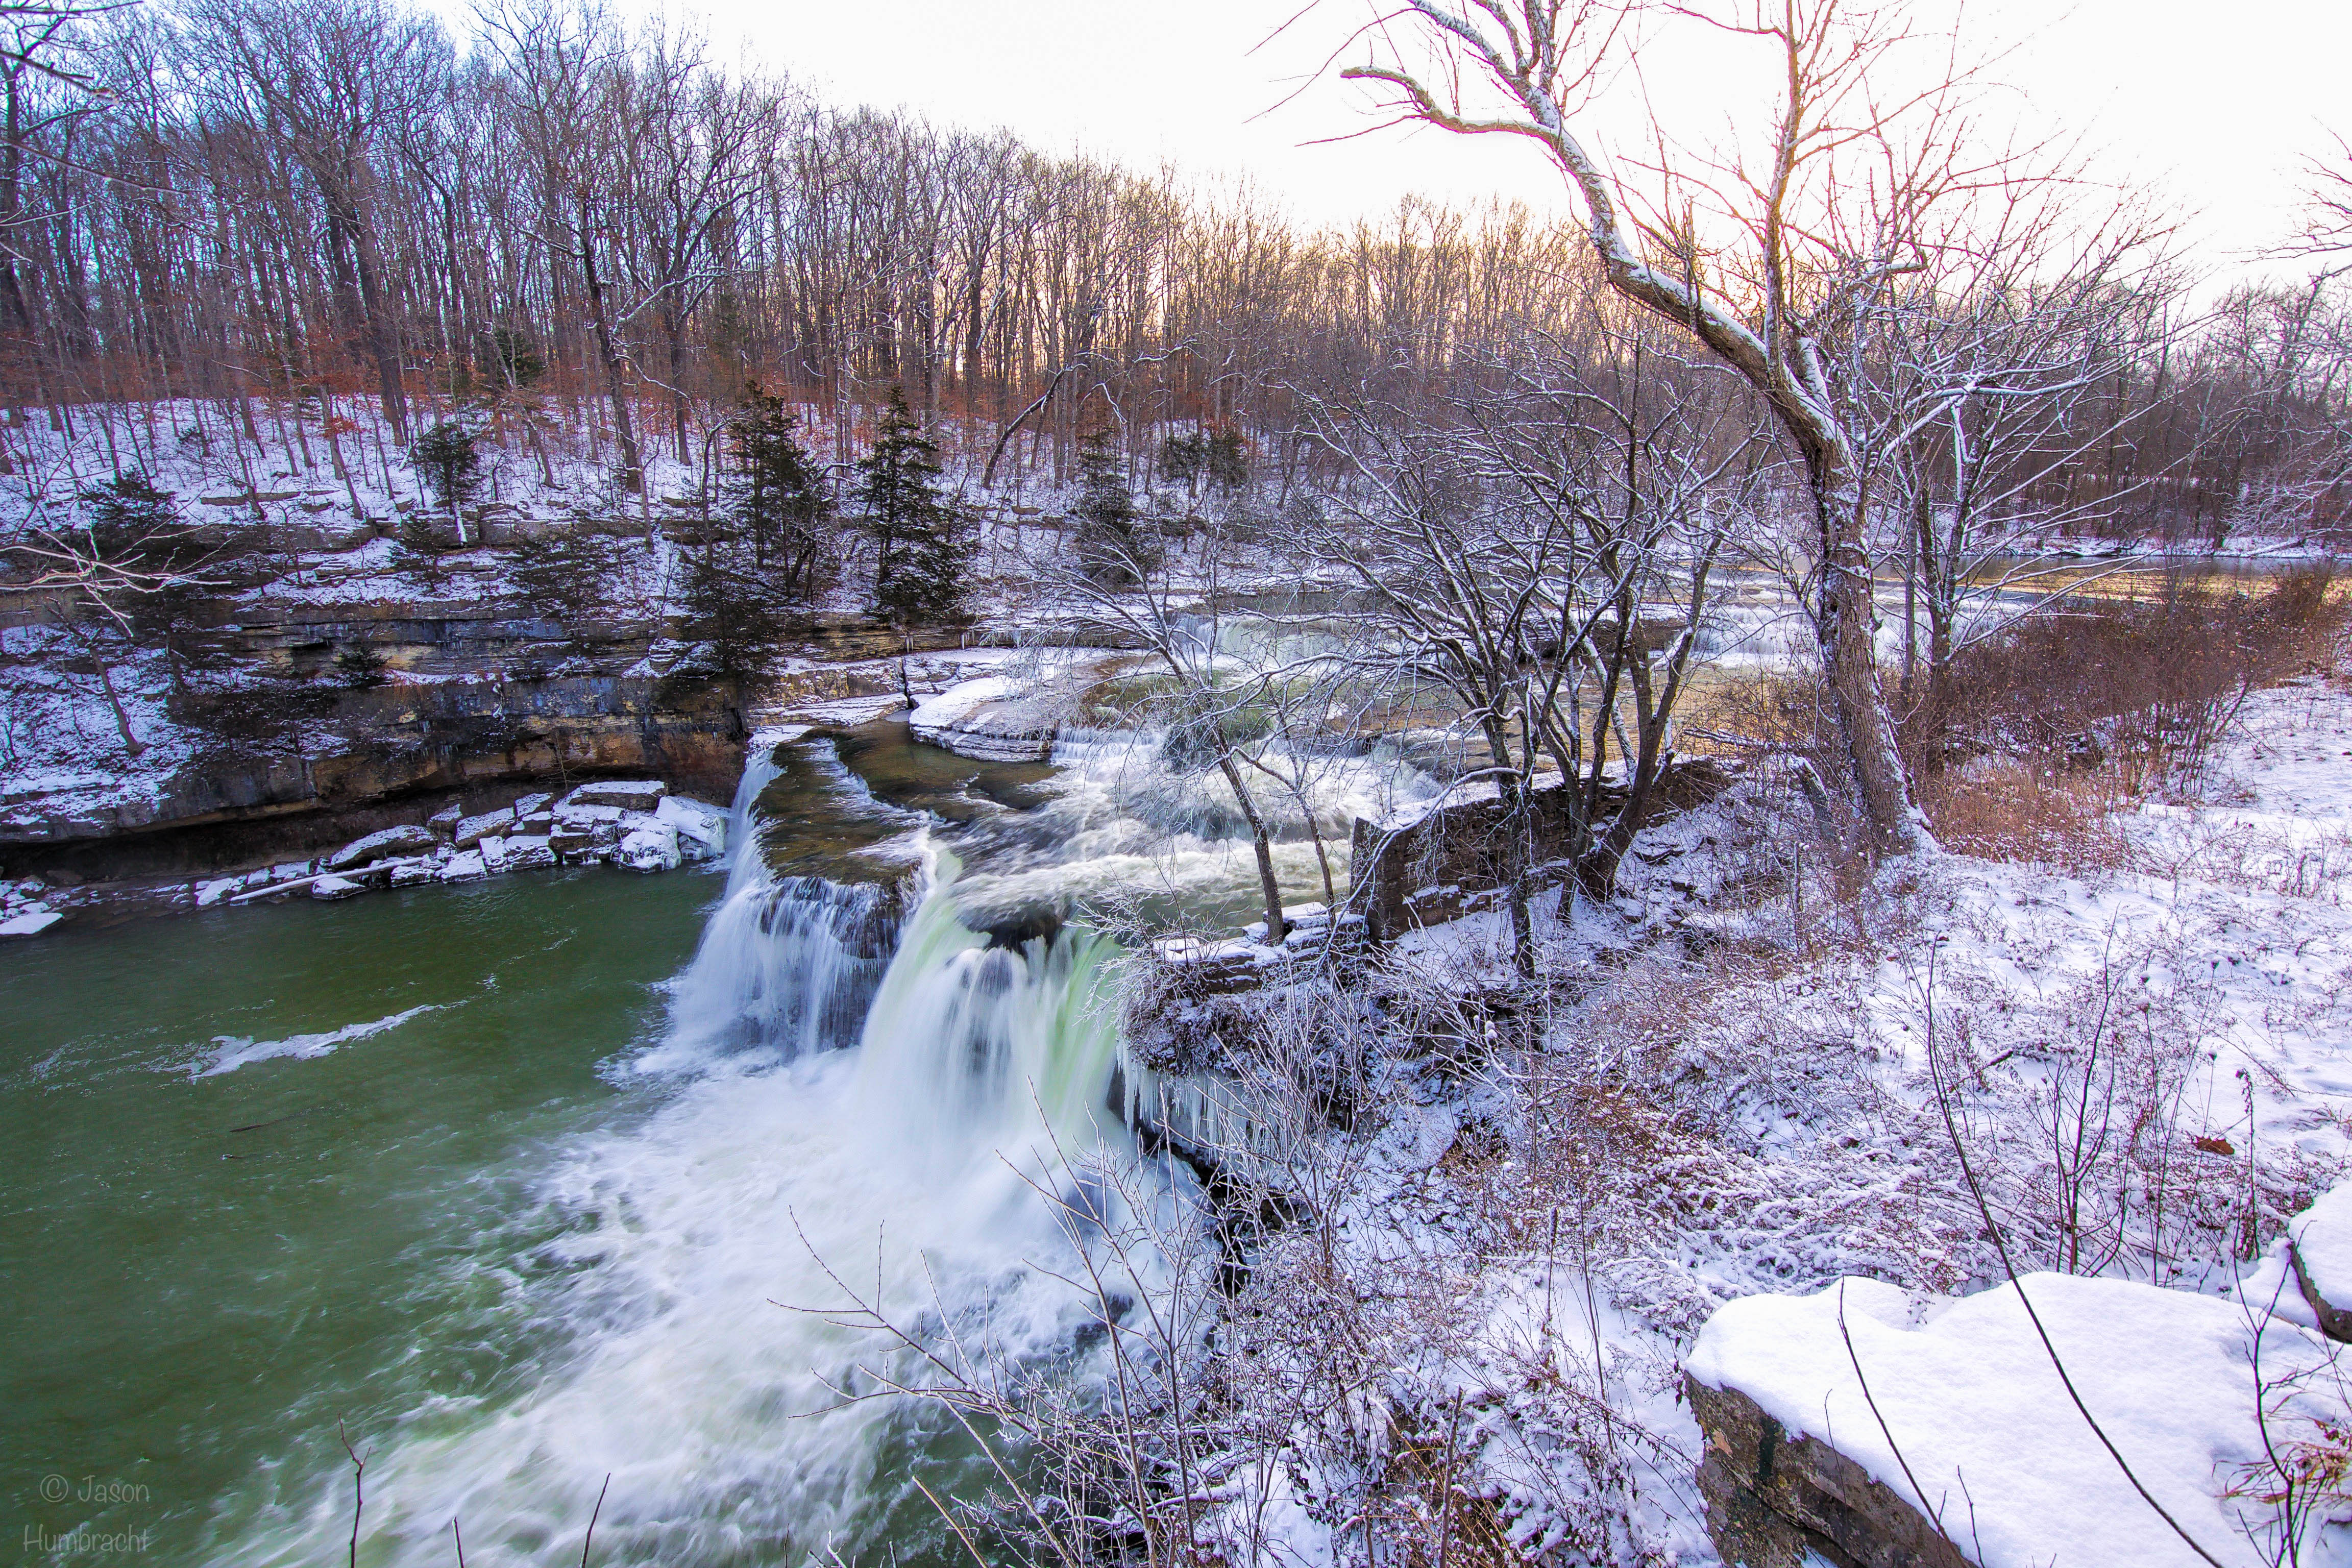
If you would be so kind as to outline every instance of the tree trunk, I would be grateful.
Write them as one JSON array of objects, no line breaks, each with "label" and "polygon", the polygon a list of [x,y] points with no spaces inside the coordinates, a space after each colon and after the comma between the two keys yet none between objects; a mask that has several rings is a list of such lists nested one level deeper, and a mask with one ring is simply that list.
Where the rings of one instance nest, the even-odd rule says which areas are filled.
[{"label": "tree trunk", "polygon": [[1270,836],[1259,810],[1229,749],[1224,747],[1221,734],[1219,767],[1234,792],[1239,807],[1250,827],[1259,876],[1266,927],[1265,946],[1279,947],[1286,934],[1278,882],[1271,853]]},{"label": "tree trunk", "polygon": [[596,269],[591,213],[583,200],[580,213],[579,250],[593,328],[613,407],[616,438],[622,452],[622,488],[635,492],[643,484],[642,465],[627,399],[623,362],[613,338],[604,285]]}]

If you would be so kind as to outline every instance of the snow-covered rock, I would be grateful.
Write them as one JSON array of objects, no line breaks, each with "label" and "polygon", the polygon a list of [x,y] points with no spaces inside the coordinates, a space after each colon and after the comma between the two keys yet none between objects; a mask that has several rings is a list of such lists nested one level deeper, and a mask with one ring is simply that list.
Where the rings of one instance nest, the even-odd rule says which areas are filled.
[{"label": "snow-covered rock", "polygon": [[690,859],[711,859],[725,854],[730,814],[722,809],[691,798],[673,795],[660,800],[654,814],[656,821],[674,829],[681,853]]},{"label": "snow-covered rock", "polygon": [[[1891,1561],[1865,1539],[1838,1541],[1839,1530],[1869,1530],[1854,1500],[1836,1495],[1839,1455],[1967,1549],[1964,1560],[1992,1568],[2048,1564],[2055,1546],[2073,1568],[2122,1568],[2192,1560],[2179,1536],[2143,1499],[2076,1410],[2024,1305],[2029,1301],[2078,1394],[2142,1484],[2204,1549],[2225,1564],[2264,1563],[2240,1526],[2249,1500],[2222,1495],[2238,1480],[2263,1486],[2264,1436],[2256,1411],[2267,1405],[2273,1435],[2344,1412],[2324,1378],[2298,1389],[2287,1381],[2324,1366],[2329,1348],[2318,1333],[2224,1300],[2119,1280],[2041,1273],[1957,1301],[1920,1300],[1885,1282],[1849,1278],[1809,1297],[1758,1295],[1728,1302],[1710,1318],[1685,1363],[1694,1404],[1710,1436],[1701,1483],[1717,1534],[1738,1529],[1743,1501],[1830,1537],[1856,1561]],[[1762,1450],[1722,1431],[1729,1391],[1769,1416]],[[2266,1387],[2258,1390],[2252,1368],[2257,1349]],[[1902,1561],[1945,1560],[1934,1551]],[[1809,1496],[1803,1477],[1822,1478]]]},{"label": "snow-covered rock", "polygon": [[668,792],[667,784],[660,781],[595,781],[579,786],[564,797],[563,806],[607,806],[634,811],[651,812]]},{"label": "snow-covered rock", "polygon": [[678,831],[668,824],[655,822],[634,829],[622,837],[613,858],[614,864],[641,872],[655,872],[677,869],[682,863]]},{"label": "snow-covered rock", "polygon": [[2290,1223],[2291,1258],[2297,1282],[2323,1330],[2333,1339],[2352,1342],[2352,1183],[2333,1189]]},{"label": "snow-covered rock", "polygon": [[542,793],[523,795],[513,804],[512,812],[518,820],[525,819],[546,812],[554,799],[553,795]]},{"label": "snow-covered rock", "polygon": [[439,837],[447,837],[455,832],[466,815],[461,806],[453,803],[427,819],[426,826]]},{"label": "snow-covered rock", "polygon": [[436,879],[438,865],[431,860],[419,859],[402,862],[392,870],[389,885],[394,889],[433,882]]},{"label": "snow-covered rock", "polygon": [[1049,760],[1059,724],[1055,708],[1026,683],[999,675],[960,682],[916,705],[908,720],[916,739],[967,757],[998,762],[1040,762]]},{"label": "snow-covered rock", "polygon": [[341,872],[382,859],[425,852],[435,847],[437,837],[423,826],[407,825],[384,829],[351,842],[320,862],[321,868],[330,872]]},{"label": "snow-covered rock", "polygon": [[450,841],[455,847],[461,850],[475,847],[487,836],[502,832],[512,825],[511,810],[502,809],[463,818],[454,828]]},{"label": "snow-covered rock", "polygon": [[37,935],[60,921],[64,917],[60,912],[36,905],[0,922],[0,937],[17,937]]},{"label": "snow-covered rock", "polygon": [[557,864],[547,836],[519,835],[504,840],[503,868],[509,871]]},{"label": "snow-covered rock", "polygon": [[317,900],[332,901],[354,897],[366,890],[362,883],[339,876],[329,875],[316,878],[310,884],[310,896]]},{"label": "snow-covered rock", "polygon": [[203,881],[196,886],[194,901],[197,908],[209,908],[245,888],[247,879],[243,875]]},{"label": "snow-covered rock", "polygon": [[444,883],[457,883],[481,879],[488,874],[488,868],[481,853],[478,849],[466,851],[457,855],[436,871],[437,880]]}]

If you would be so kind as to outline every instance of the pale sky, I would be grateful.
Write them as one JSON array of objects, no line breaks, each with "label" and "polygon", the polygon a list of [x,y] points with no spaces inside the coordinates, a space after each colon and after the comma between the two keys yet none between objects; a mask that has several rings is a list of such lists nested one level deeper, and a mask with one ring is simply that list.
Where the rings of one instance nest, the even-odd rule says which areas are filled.
[{"label": "pale sky", "polygon": [[[1559,178],[1534,150],[1496,137],[1466,141],[1423,129],[1382,131],[1335,144],[1312,143],[1370,126],[1364,90],[1327,78],[1283,102],[1368,13],[1362,0],[1322,0],[1273,43],[1261,42],[1307,0],[1196,0],[1164,5],[1085,0],[688,0],[673,9],[701,16],[723,51],[743,47],[837,101],[913,108],[940,125],[1005,126],[1041,146],[1093,152],[1145,168],[1167,159],[1197,176],[1244,175],[1302,219],[1328,222],[1384,209],[1411,191],[1467,204],[1500,194],[1565,211]],[[2114,173],[2160,185],[2181,207],[2200,210],[2209,261],[2273,241],[2288,226],[2301,160],[2331,149],[2330,130],[2352,131],[2343,78],[2352,64],[2352,5],[2315,0],[2243,0],[2235,6],[2168,0],[2077,0],[2069,7],[2024,0],[1975,0],[1969,36],[2017,45],[1996,73],[2024,116],[2045,116],[2090,139]],[[1769,92],[1769,82],[1723,82],[1725,96]]]}]

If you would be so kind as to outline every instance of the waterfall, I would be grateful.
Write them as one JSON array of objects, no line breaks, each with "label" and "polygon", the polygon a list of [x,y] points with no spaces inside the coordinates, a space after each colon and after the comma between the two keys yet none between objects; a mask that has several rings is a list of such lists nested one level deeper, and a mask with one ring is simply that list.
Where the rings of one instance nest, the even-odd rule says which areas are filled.
[{"label": "waterfall", "polygon": [[908,881],[841,883],[816,877],[777,877],[767,862],[756,801],[781,770],[770,747],[750,760],[732,805],[729,882],[721,905],[708,922],[693,962],[671,985],[671,1026],[661,1044],[632,1064],[639,1072],[697,1069],[721,1057],[781,1061],[853,1044],[896,946],[907,903]]},{"label": "waterfall", "polygon": [[956,869],[951,857],[941,856],[946,874],[909,923],[894,963],[866,1017],[858,1089],[867,1125],[886,1129],[891,1154],[940,1170],[970,1161],[982,1150],[1091,1147],[1121,1124],[1109,1095],[1118,1057],[1116,942],[1076,928],[1011,949],[992,946],[961,922],[946,889]]},{"label": "waterfall", "polygon": [[777,759],[778,745],[772,743],[761,743],[756,736],[747,753],[745,770],[739,783],[731,804],[729,839],[731,862],[738,864],[748,858],[744,849],[757,840],[755,809],[758,799],[783,770]]},{"label": "waterfall", "polygon": [[[512,1238],[485,1238],[491,1257],[509,1247],[542,1263],[508,1279],[499,1321],[541,1347],[495,1397],[455,1397],[374,1436],[362,1555],[382,1563],[446,1568],[455,1517],[477,1568],[546,1562],[551,1542],[578,1540],[610,1472],[595,1538],[599,1561],[706,1564],[798,1562],[834,1546],[845,1561],[942,1560],[940,1523],[909,1479],[970,1494],[990,1483],[984,1462],[934,1408],[895,1398],[840,1405],[835,1388],[872,1389],[861,1367],[919,1384],[921,1361],[837,1320],[847,1283],[920,1337],[1014,1366],[1102,1356],[1097,1304],[1066,1281],[1084,1277],[1068,1225],[1070,1206],[1106,1203],[1070,1165],[1096,1151],[1129,1152],[1116,1110],[1115,944],[1079,930],[994,949],[955,918],[953,857],[939,853],[930,889],[906,922],[851,1049],[700,1057],[708,1070],[677,1076],[648,1107],[579,1141],[533,1179],[541,1202]],[[803,955],[837,935],[851,890],[823,892],[765,877],[755,848],[740,858],[732,887],[673,1002],[672,1044],[709,1028],[732,996],[773,1021],[785,985],[825,983]],[[290,1567],[329,1560],[350,1524],[348,1476],[328,1465],[276,1510],[263,1540],[237,1543],[236,1561]]]}]

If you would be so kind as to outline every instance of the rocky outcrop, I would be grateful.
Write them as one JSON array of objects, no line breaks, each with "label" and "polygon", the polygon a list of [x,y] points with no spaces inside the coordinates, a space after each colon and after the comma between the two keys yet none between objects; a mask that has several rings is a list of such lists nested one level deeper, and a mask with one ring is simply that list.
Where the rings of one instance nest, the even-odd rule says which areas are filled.
[{"label": "rocky outcrop", "polygon": [[1717,1389],[1686,1376],[1685,1392],[1706,1444],[1697,1475],[1710,1535],[1725,1563],[1742,1568],[1809,1568],[1824,1561],[1842,1568],[1974,1568],[1916,1509],[1873,1479],[1860,1465],[1814,1437],[1791,1435],[1744,1394],[1734,1388]]},{"label": "rocky outcrop", "polygon": [[[1385,942],[1416,927],[1454,920],[1479,907],[1480,898],[1500,885],[1505,876],[1504,805],[1491,783],[1455,787],[1433,800],[1381,819],[1357,818],[1351,840],[1349,906],[1365,918],[1373,940]],[[1570,801],[1559,774],[1538,775],[1532,795],[1535,858],[1539,865],[1563,850],[1571,837]],[[1687,810],[1722,792],[1732,782],[1732,773],[1709,759],[1693,759],[1668,764],[1653,797],[1661,805]],[[1603,810],[1612,810],[1625,797],[1622,785],[1604,780],[1601,793]]]},{"label": "rocky outcrop", "polygon": [[1059,725],[1058,707],[1025,682],[992,676],[961,683],[917,705],[908,720],[916,739],[960,755],[993,762],[1042,762],[1049,759]]},{"label": "rocky outcrop", "polygon": [[308,854],[382,826],[415,821],[419,799],[468,793],[563,775],[656,775],[710,794],[725,791],[740,770],[743,727],[724,692],[671,693],[651,678],[585,676],[540,681],[454,680],[346,694],[336,716],[349,737],[339,751],[308,757],[259,755],[226,747],[199,756],[150,791],[92,806],[75,796],[21,795],[0,803],[0,871],[73,882],[203,875],[225,867]]}]

